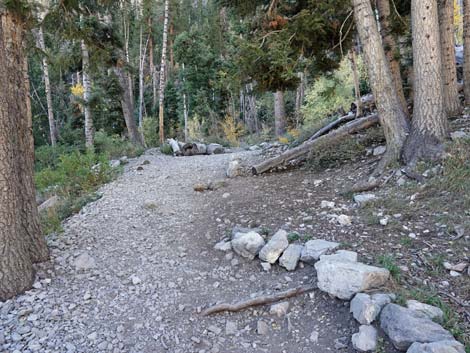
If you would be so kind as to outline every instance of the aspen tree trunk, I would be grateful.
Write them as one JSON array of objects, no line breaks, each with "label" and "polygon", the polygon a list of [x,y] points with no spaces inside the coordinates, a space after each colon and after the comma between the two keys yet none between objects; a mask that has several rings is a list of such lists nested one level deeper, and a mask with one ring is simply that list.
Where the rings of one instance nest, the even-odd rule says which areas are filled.
[{"label": "aspen tree trunk", "polygon": [[280,90],[279,90],[274,93],[274,104],[275,126],[275,132],[276,136],[280,136],[284,134],[286,130],[286,118],[285,107],[284,92]]},{"label": "aspen tree trunk", "polygon": [[90,100],[91,90],[91,85],[89,75],[89,54],[88,49],[86,44],[83,39],[81,42],[82,60],[83,81],[84,93],[84,105],[85,127],[85,140],[87,149],[93,149],[94,141],[93,123],[90,106],[89,104]]},{"label": "aspen tree trunk", "polygon": [[392,80],[390,69],[384,51],[371,5],[369,0],[353,0],[354,14],[359,37],[364,49],[364,56],[369,75],[371,87],[375,98],[381,125],[384,131],[387,143],[387,151],[378,166],[376,172],[380,173],[386,166],[392,162],[399,160],[402,148],[408,132],[408,126],[406,116],[403,110]]},{"label": "aspen tree trunk", "polygon": [[20,18],[9,12],[0,3],[0,142],[0,210],[0,301],[3,301],[30,288],[34,280],[34,271],[32,263],[47,260],[48,252],[45,240],[41,235],[35,197],[33,178],[34,150],[32,132],[32,124],[27,63],[24,51],[24,24]]},{"label": "aspen tree trunk", "polygon": [[358,70],[357,71],[356,49],[352,47],[350,54],[351,67],[352,69],[353,74],[354,86],[356,102],[356,116],[358,117],[362,116],[363,112],[362,105],[362,99],[360,90],[360,86]]},{"label": "aspen tree trunk", "polygon": [[403,86],[403,82],[400,70],[400,63],[397,58],[399,55],[399,51],[396,40],[391,32],[390,19],[391,12],[390,7],[390,0],[377,0],[377,10],[379,15],[380,29],[385,54],[388,60],[394,86],[403,111],[407,116],[409,115],[408,110],[408,105],[404,93]]},{"label": "aspen tree trunk", "polygon": [[138,112],[138,119],[139,129],[143,130],[142,129],[143,121],[143,107],[144,101],[143,103],[144,93],[144,71],[146,52],[146,45],[144,49],[143,42],[143,36],[142,25],[140,28],[140,36],[139,59],[139,98],[138,105],[139,103]]},{"label": "aspen tree trunk", "polygon": [[186,82],[184,69],[185,71],[185,65],[183,62],[182,66],[183,72],[183,103],[184,123],[184,134],[185,142],[188,142],[189,137],[188,128],[188,115],[187,96],[185,84]]},{"label": "aspen tree trunk", "polygon": [[151,78],[152,86],[152,111],[156,108],[157,104],[158,95],[157,94],[157,88],[156,69],[154,59],[154,52],[153,37],[152,20],[151,16],[149,16],[148,21],[149,41],[148,45],[149,45],[148,49],[149,53],[149,69]]},{"label": "aspen tree trunk", "polygon": [[463,24],[464,36],[464,63],[463,67],[464,85],[465,102],[466,106],[470,106],[470,0],[463,0],[464,19],[463,20],[464,26]]},{"label": "aspen tree trunk", "polygon": [[449,116],[456,116],[460,114],[462,110],[458,92],[456,67],[455,52],[454,27],[454,0],[438,0],[439,26],[441,49],[442,72],[444,103],[446,111]]},{"label": "aspen tree trunk", "polygon": [[412,122],[412,131],[406,142],[404,150],[404,160],[413,167],[419,159],[434,159],[441,156],[443,150],[442,143],[447,135],[447,122],[443,96],[441,51],[438,16],[438,6],[436,0],[412,0],[411,6],[414,80],[414,112]]},{"label": "aspen tree trunk", "polygon": [[299,71],[298,75],[300,79],[300,82],[298,88],[297,86],[296,95],[295,109],[296,127],[298,128],[300,125],[301,114],[301,110],[305,95],[306,81],[305,77],[305,73]]},{"label": "aspen tree trunk", "polygon": [[[49,69],[47,57],[44,53],[43,56],[42,61],[44,80],[46,97],[48,117],[50,136],[51,145],[55,147],[57,140],[57,133],[52,104],[52,98],[50,81],[49,74]],[[46,51],[43,30],[41,25],[38,30],[37,35],[38,47],[44,52]]]},{"label": "aspen tree trunk", "polygon": [[164,92],[166,80],[165,76],[166,64],[166,55],[167,49],[168,31],[169,9],[169,0],[165,0],[164,21],[163,35],[162,52],[160,72],[159,102],[159,127],[160,143],[163,144],[165,140],[164,133]]}]

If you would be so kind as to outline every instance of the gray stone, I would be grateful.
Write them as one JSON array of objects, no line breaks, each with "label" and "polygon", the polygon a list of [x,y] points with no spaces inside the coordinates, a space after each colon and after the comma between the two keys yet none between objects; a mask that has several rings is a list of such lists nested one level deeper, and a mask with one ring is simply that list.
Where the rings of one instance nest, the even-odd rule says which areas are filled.
[{"label": "gray stone", "polygon": [[378,294],[370,295],[363,293],[357,293],[353,299],[350,304],[350,312],[352,312],[354,317],[360,324],[364,325],[368,325],[372,323],[378,316],[383,307],[387,304],[391,303],[392,300],[392,296],[387,294]]},{"label": "gray stone", "polygon": [[388,281],[390,274],[388,270],[372,266],[357,262],[326,260],[321,260],[314,265],[317,272],[318,284],[319,289],[341,299],[349,300],[354,294],[383,286]]},{"label": "gray stone", "polygon": [[331,209],[335,207],[335,202],[332,201],[322,200],[320,204],[320,207],[323,208],[331,208]]},{"label": "gray stone", "polygon": [[279,317],[282,317],[286,315],[288,311],[289,307],[289,302],[285,301],[286,302],[283,302],[271,305],[270,309],[270,313],[271,315],[275,315]]},{"label": "gray stone", "polygon": [[366,352],[375,351],[377,347],[377,330],[373,326],[367,325],[361,325],[359,328],[359,332],[352,335],[352,342],[354,349],[355,349],[361,352]]},{"label": "gray stone", "polygon": [[219,241],[214,247],[214,249],[219,250],[225,252],[231,251],[232,250],[232,246],[230,241]]},{"label": "gray stone", "polygon": [[469,138],[470,136],[466,132],[462,131],[453,131],[455,132],[451,132],[450,136],[452,140],[456,140],[465,138]]},{"label": "gray stone", "polygon": [[263,261],[267,262],[271,264],[275,263],[281,255],[284,250],[288,247],[289,243],[287,237],[287,231],[281,229],[276,232],[268,242],[261,250],[259,253],[259,258]]},{"label": "gray stone", "polygon": [[56,208],[59,204],[61,200],[62,199],[58,196],[56,195],[51,197],[44,202],[39,205],[38,207],[38,211],[41,212],[45,212],[51,209]]},{"label": "gray stone", "polygon": [[407,300],[406,304],[409,309],[415,311],[419,312],[426,315],[427,316],[431,319],[441,321],[443,320],[444,315],[443,311],[439,308],[434,306],[422,303],[415,300]]},{"label": "gray stone", "polygon": [[236,335],[238,331],[237,323],[232,321],[227,320],[226,322],[225,333],[227,335]]},{"label": "gray stone", "polygon": [[383,155],[386,151],[386,146],[378,146],[373,149],[373,156],[378,156]]},{"label": "gray stone", "polygon": [[[128,163],[128,157],[126,156],[122,156],[119,160],[122,165],[123,163],[123,165]],[[144,164],[148,164],[150,163],[145,163],[146,161],[145,161],[144,160]],[[148,159],[147,161],[148,162]]]},{"label": "gray stone", "polygon": [[73,264],[76,270],[88,270],[96,267],[96,263],[93,257],[92,257],[86,252],[84,252],[78,256],[74,261]]},{"label": "gray stone", "polygon": [[218,327],[214,325],[212,325],[208,327],[208,331],[212,332],[217,335],[219,335],[222,331],[223,330]]},{"label": "gray stone", "polygon": [[318,331],[313,331],[310,336],[310,341],[314,343],[318,343],[319,338],[319,334]]},{"label": "gray stone", "polygon": [[261,267],[262,265],[263,270],[267,272],[271,270],[271,264],[266,262],[261,262]]},{"label": "gray stone", "polygon": [[120,160],[111,160],[109,163],[110,167],[112,168],[116,168],[120,166],[121,164]]},{"label": "gray stone", "polygon": [[303,247],[300,260],[304,262],[312,264],[321,257],[320,256],[325,254],[339,246],[339,243],[333,242],[328,241],[320,239],[311,240],[306,242],[304,247]]},{"label": "gray stone", "polygon": [[357,204],[361,206],[376,199],[376,196],[373,194],[359,194],[354,196],[354,200]]},{"label": "gray stone", "polygon": [[428,343],[421,343],[417,342],[413,343],[407,351],[407,353],[465,353],[465,347],[460,343],[454,340],[447,341],[443,341]]},{"label": "gray stone", "polygon": [[239,159],[235,159],[235,160],[230,161],[226,171],[226,176],[229,178],[234,178],[238,176],[242,175],[242,171],[243,171],[240,160]]},{"label": "gray stone", "polygon": [[291,271],[295,270],[300,259],[301,254],[302,252],[303,246],[298,244],[290,244],[284,252],[282,256],[280,257],[279,262],[280,265],[285,268],[289,271]]},{"label": "gray stone", "polygon": [[214,143],[212,143],[207,146],[207,152],[209,155],[216,154],[221,154],[225,153],[225,149],[222,145]]},{"label": "gray stone", "polygon": [[336,219],[339,224],[343,226],[348,226],[352,224],[352,220],[350,216],[342,214],[342,215],[337,216],[337,218]]},{"label": "gray stone", "polygon": [[265,242],[261,235],[255,232],[251,232],[243,234],[239,232],[231,242],[232,247],[235,252],[241,256],[251,259],[254,259],[257,254],[258,254],[265,244]]},{"label": "gray stone", "polygon": [[345,250],[339,250],[334,253],[335,254],[327,255],[322,255],[320,256],[320,260],[325,260],[344,261],[357,262],[358,255],[356,252]]},{"label": "gray stone", "polygon": [[423,314],[400,306],[395,304],[388,304],[382,311],[380,318],[381,323],[381,327],[396,348],[405,352],[414,342],[428,343],[449,340],[454,340],[452,334],[441,326],[433,321]]},{"label": "gray stone", "polygon": [[236,238],[237,236],[248,233],[252,232],[261,233],[261,229],[259,228],[250,228],[238,226],[235,226],[232,230],[231,238],[232,240]]},{"label": "gray stone", "polygon": [[259,320],[258,319],[257,326],[257,333],[260,335],[265,335],[269,334],[269,326],[265,321]]}]

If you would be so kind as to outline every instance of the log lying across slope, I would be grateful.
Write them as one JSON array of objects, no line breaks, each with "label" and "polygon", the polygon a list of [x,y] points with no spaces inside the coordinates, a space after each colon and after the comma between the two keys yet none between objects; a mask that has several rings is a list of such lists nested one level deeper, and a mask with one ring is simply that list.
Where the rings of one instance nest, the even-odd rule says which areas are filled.
[{"label": "log lying across slope", "polygon": [[287,162],[307,154],[317,146],[323,143],[333,143],[341,139],[350,134],[363,130],[372,126],[379,122],[379,118],[377,114],[372,114],[372,115],[354,120],[344,125],[339,128],[317,138],[312,140],[308,140],[299,146],[289,150],[276,157],[272,158],[252,167],[252,171],[255,175],[263,173],[286,163]]}]

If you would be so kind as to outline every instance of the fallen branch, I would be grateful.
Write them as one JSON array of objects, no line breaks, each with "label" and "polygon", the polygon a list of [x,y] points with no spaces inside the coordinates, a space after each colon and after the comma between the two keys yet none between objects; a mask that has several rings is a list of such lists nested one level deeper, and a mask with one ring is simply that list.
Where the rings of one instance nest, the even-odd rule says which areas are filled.
[{"label": "fallen branch", "polygon": [[285,299],[293,297],[307,293],[312,291],[316,289],[316,286],[304,286],[277,293],[272,295],[262,296],[233,304],[224,303],[213,306],[203,311],[201,315],[206,316],[221,312],[227,311],[232,312],[237,312],[250,307],[263,305],[276,302]]},{"label": "fallen branch", "polygon": [[345,115],[330,123],[318,130],[315,134],[311,136],[308,140],[311,141],[327,133],[331,130],[342,124],[342,123],[350,121],[355,119],[355,117],[356,117],[354,113],[350,113],[346,115]]},{"label": "fallen branch", "polygon": [[276,157],[272,158],[252,167],[252,173],[256,175],[260,174],[285,163],[309,153],[314,148],[320,144],[325,142],[332,143],[338,141],[346,136],[373,126],[379,122],[379,118],[377,114],[374,114],[366,117],[354,120],[327,134],[319,137],[311,141],[307,141],[295,148],[289,150]]}]

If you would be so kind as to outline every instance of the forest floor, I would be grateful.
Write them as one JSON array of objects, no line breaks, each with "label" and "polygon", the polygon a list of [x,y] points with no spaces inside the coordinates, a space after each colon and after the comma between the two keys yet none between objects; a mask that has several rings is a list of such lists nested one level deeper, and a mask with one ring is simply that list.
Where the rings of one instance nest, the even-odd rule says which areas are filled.
[{"label": "forest floor", "polygon": [[[464,303],[469,299],[469,276],[452,277],[441,265],[446,258],[453,263],[468,259],[468,235],[452,241],[454,237],[433,214],[419,213],[399,205],[384,210],[386,193],[395,192],[394,187],[377,193],[383,202],[360,208],[348,197],[338,192],[370,171],[371,159],[365,157],[337,168],[315,171],[305,168],[253,177],[225,178],[225,170],[230,160],[238,156],[247,164],[260,159],[259,152],[244,152],[222,155],[173,158],[151,150],[141,157],[131,160],[120,177],[101,189],[102,197],[65,222],[63,233],[49,239],[53,260],[41,266],[34,289],[0,305],[0,347],[7,352],[202,352],[267,352],[271,353],[332,352],[354,352],[349,338],[359,327],[349,312],[349,303],[334,299],[319,291],[291,299],[288,315],[280,318],[269,314],[269,305],[234,313],[223,313],[207,317],[201,316],[200,310],[219,302],[235,302],[256,294],[283,290],[315,282],[315,270],[306,265],[291,273],[276,265],[268,272],[263,271],[258,260],[252,261],[213,249],[214,245],[229,234],[235,225],[266,228],[271,235],[280,228],[299,233],[300,240],[319,238],[340,242],[343,248],[357,251],[362,262],[382,265],[392,270],[396,278],[390,290],[398,294],[431,285],[444,293],[441,297],[457,315],[456,329],[461,339],[470,335],[461,306],[447,299],[449,295]],[[226,186],[216,191],[194,192],[194,184],[225,179]],[[335,222],[334,214],[344,214],[352,217],[352,226],[343,226]],[[379,352],[396,352],[386,340],[381,340]],[[256,329],[260,320],[267,324],[267,331],[260,335]],[[336,202],[333,209],[320,208],[323,200]],[[378,219],[390,214],[390,220],[386,226],[380,225]],[[404,186],[405,193],[413,188]]]}]

